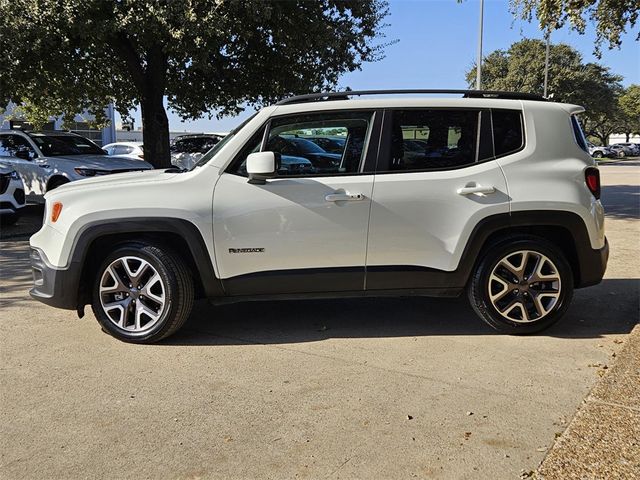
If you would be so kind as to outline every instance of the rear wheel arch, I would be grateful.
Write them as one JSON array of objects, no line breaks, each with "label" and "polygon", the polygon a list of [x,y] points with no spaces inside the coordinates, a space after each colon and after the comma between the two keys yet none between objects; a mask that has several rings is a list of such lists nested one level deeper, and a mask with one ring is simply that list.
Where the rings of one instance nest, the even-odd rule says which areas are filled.
[{"label": "rear wheel arch", "polygon": [[576,243],[571,231],[564,227],[555,225],[533,225],[529,226],[523,226],[509,227],[493,232],[487,239],[481,250],[479,257],[481,257],[490,249],[501,243],[507,239],[512,240],[521,237],[536,237],[541,238],[559,248],[569,264],[572,270],[573,274],[574,283],[579,283],[580,279],[580,263],[576,251]]},{"label": "rear wheel arch", "polygon": [[581,217],[574,213],[566,211],[522,211],[509,214],[500,214],[487,217],[476,226],[469,238],[460,265],[467,282],[485,252],[507,238],[519,235],[540,237],[556,246],[561,250],[573,272],[574,284],[578,288],[584,284],[583,273],[581,266],[586,251],[592,251],[587,229]]}]

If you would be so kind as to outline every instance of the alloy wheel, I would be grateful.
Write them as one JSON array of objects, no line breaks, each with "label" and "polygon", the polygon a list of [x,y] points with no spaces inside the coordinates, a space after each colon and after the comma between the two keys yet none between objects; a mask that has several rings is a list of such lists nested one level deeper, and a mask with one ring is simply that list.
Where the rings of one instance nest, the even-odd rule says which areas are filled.
[{"label": "alloy wheel", "polygon": [[561,292],[561,280],[558,268],[548,257],[538,252],[530,250],[520,250],[504,256],[494,267],[489,276],[488,285],[489,298],[493,306],[504,318],[517,323],[526,323],[540,320],[548,315],[552,311],[559,301]]},{"label": "alloy wheel", "polygon": [[100,281],[99,296],[103,311],[114,325],[128,332],[136,334],[143,334],[153,328],[164,312],[166,305],[166,289],[162,279],[158,272],[148,261],[136,256],[125,256],[116,259],[107,266],[103,273]]}]

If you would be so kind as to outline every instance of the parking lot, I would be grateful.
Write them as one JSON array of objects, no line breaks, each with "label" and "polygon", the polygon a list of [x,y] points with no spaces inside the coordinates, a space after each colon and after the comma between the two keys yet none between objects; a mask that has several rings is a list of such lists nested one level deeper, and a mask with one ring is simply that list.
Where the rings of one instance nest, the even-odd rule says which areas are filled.
[{"label": "parking lot", "polygon": [[513,478],[535,469],[608,365],[639,318],[640,161],[624,161],[601,166],[611,256],[604,282],[596,287],[576,291],[571,308],[562,322],[537,336],[513,337],[496,334],[477,318],[464,299],[377,299],[248,303],[213,308],[201,302],[183,331],[159,345],[141,346],[122,343],[101,332],[91,312],[79,320],[73,312],[52,309],[30,299],[27,291],[31,282],[27,237],[43,215],[36,207],[11,230],[3,228],[1,244],[1,365],[0,478],[29,478]]}]

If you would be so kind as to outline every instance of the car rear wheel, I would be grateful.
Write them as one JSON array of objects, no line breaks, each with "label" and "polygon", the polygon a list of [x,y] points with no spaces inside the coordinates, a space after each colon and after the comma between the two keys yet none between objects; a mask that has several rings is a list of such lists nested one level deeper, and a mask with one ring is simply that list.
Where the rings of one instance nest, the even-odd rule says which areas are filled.
[{"label": "car rear wheel", "polygon": [[105,331],[120,340],[136,343],[154,343],[175,333],[186,321],[191,311],[194,295],[194,288],[191,274],[182,258],[167,248],[143,243],[129,243],[120,246],[108,255],[98,270],[93,287],[92,309],[97,319]]},{"label": "car rear wheel", "polygon": [[472,306],[476,312],[484,321],[497,330],[512,334],[524,334],[538,332],[554,324],[564,315],[570,303],[573,293],[573,273],[562,252],[554,245],[542,238],[530,236],[509,238],[487,251],[477,267],[468,288],[468,295]]},{"label": "car rear wheel", "polygon": [[601,158],[603,157],[603,153],[600,151],[596,151],[593,153],[593,157],[596,158]]}]

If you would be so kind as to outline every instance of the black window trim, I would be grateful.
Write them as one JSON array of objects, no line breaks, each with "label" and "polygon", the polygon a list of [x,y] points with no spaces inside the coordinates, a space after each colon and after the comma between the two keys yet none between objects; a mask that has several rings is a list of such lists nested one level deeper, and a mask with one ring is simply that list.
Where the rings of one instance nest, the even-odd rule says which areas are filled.
[{"label": "black window trim", "polygon": [[[272,121],[289,117],[296,117],[302,115],[309,115],[339,113],[350,113],[367,112],[371,114],[371,124],[368,130],[365,142],[366,147],[357,172],[347,172],[325,173],[315,175],[296,175],[276,176],[269,179],[316,178],[374,175],[379,154],[379,149],[381,144],[380,139],[384,114],[384,108],[360,108],[317,110],[304,112],[290,113],[271,116],[264,122],[241,148],[224,170],[224,173],[235,175],[243,178],[247,177],[236,172],[237,164],[243,161],[245,148],[254,140],[257,135],[262,134],[262,139],[260,147],[260,151],[265,151],[269,133]],[[377,143],[375,140],[376,136],[378,139]]]}]

